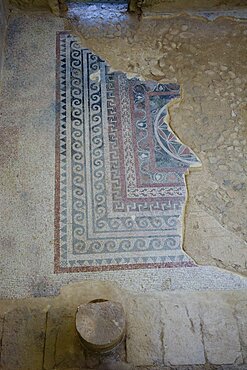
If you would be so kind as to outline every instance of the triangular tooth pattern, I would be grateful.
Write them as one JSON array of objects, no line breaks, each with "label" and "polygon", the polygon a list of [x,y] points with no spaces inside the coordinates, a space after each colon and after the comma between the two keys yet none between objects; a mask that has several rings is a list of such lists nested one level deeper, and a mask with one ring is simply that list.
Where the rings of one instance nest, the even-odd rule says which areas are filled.
[{"label": "triangular tooth pattern", "polygon": [[133,258],[126,258],[125,261],[125,263],[134,264],[136,263],[136,260]]},{"label": "triangular tooth pattern", "polygon": [[176,256],[171,256],[167,257],[169,258],[171,262],[175,262],[176,258]]},{"label": "triangular tooth pattern", "polygon": [[[60,206],[61,212],[62,212],[67,212],[67,208],[66,209],[67,203],[65,202],[64,204],[61,200],[60,204],[61,202]],[[67,213],[66,214],[65,216],[61,216],[61,220],[63,218],[66,218],[67,214]]]},{"label": "triangular tooth pattern", "polygon": [[60,222],[62,229],[60,229],[64,231],[61,231],[61,236],[67,235],[67,217],[63,217],[63,219],[61,216]]}]

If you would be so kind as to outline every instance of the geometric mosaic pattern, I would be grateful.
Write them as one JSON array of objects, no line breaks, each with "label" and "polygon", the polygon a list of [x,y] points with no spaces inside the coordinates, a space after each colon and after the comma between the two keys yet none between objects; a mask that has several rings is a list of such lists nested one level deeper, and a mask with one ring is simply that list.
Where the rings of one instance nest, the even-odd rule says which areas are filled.
[{"label": "geometric mosaic pattern", "polygon": [[124,73],[118,72],[111,73],[105,61],[79,45],[75,37],[67,33],[59,33],[57,37],[57,114],[56,147],[55,244],[55,272],[70,272],[141,268],[193,266],[193,262],[182,250],[182,218],[186,197],[185,174],[190,166],[200,166],[200,161],[190,149],[181,143],[171,130],[167,121],[167,104],[179,97],[179,86],[175,84],[161,84],[151,81],[143,82],[136,78],[128,79]]}]

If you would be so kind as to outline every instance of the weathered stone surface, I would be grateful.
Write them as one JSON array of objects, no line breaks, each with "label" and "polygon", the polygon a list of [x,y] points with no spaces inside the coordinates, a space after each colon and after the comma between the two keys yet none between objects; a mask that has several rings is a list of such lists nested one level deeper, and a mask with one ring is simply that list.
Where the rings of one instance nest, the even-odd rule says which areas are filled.
[{"label": "weathered stone surface", "polygon": [[47,317],[47,327],[45,347],[44,365],[44,369],[48,370],[54,368],[58,369],[63,368],[80,367],[85,365],[85,355],[78,336],[75,325],[75,313],[72,308],[54,306],[50,308]]},{"label": "weathered stone surface", "polygon": [[137,297],[126,302],[127,326],[127,337],[126,341],[127,355],[127,361],[135,365],[135,366],[161,364],[163,361],[162,340],[163,334],[163,329],[160,320],[160,305],[158,301],[149,297]]},{"label": "weathered stone surface", "polygon": [[125,334],[125,316],[122,305],[119,303],[110,301],[98,300],[95,302],[90,302],[79,306],[76,315],[76,328],[81,338],[83,344],[90,349],[97,352],[110,350],[120,343]]},{"label": "weathered stone surface", "polygon": [[236,0],[233,0],[226,2],[214,0],[188,0],[184,1],[176,0],[146,0],[144,1],[132,0],[133,3],[141,3],[143,8],[147,7],[157,12],[168,11],[184,11],[185,8],[202,9],[212,10],[221,9],[223,5],[225,7],[223,8],[244,6],[244,3],[240,2]]},{"label": "weathered stone surface", "polygon": [[237,303],[233,312],[234,316],[237,320],[238,328],[239,332],[239,336],[242,353],[243,359],[245,364],[246,363],[247,365],[247,300],[245,299],[240,299]]},{"label": "weathered stone surface", "polygon": [[[186,237],[185,242],[185,248],[190,256],[192,254],[196,257],[196,261],[199,257],[201,263],[208,264],[210,259],[212,263],[216,263],[219,267],[231,269],[246,274],[247,272],[245,265],[247,261],[245,257],[246,253],[247,243],[240,238],[235,234],[226,229],[211,215],[197,205],[193,206],[190,204],[185,212],[189,216],[186,222],[186,228],[193,230],[193,246],[191,246],[191,238]],[[194,179],[190,184],[194,186],[196,179],[194,175]],[[238,249],[238,253],[234,252]]]},{"label": "weathered stone surface", "polygon": [[124,363],[126,359],[126,351],[125,340],[123,340],[119,345],[112,350],[108,352],[100,353],[100,363],[102,364],[117,363]]},{"label": "weathered stone surface", "polygon": [[[76,300],[81,299],[78,293],[79,284],[75,284],[75,295],[71,285],[70,290],[72,294],[64,294],[56,298],[19,300],[17,309],[15,301],[0,301],[0,313],[2,328],[1,369],[6,370],[20,370],[81,369],[128,370],[134,368],[158,370],[174,369],[189,370],[232,370],[239,369],[246,370],[246,321],[246,311],[247,295],[246,291],[232,292],[215,292],[203,293],[197,292],[177,293],[155,293],[152,298],[148,295],[137,296],[120,289],[118,293],[122,296],[124,308],[127,316],[127,341],[123,342],[112,351],[107,353],[93,353],[89,351],[83,351],[75,325]],[[91,292],[83,289],[88,283],[81,283],[81,292],[85,293],[82,300],[86,300],[91,296]],[[202,344],[204,348],[205,361],[202,352]],[[199,361],[208,363],[196,365]]]},{"label": "weathered stone surface", "polygon": [[14,0],[10,0],[10,4],[21,9],[50,9],[51,12],[56,15],[59,16],[61,11],[62,12],[67,9],[64,1],[62,0]]},{"label": "weathered stone surface", "polygon": [[44,350],[44,346],[46,327],[46,312],[42,309],[30,308],[27,306],[15,309],[7,313],[4,320],[4,327],[2,339],[1,365],[3,370],[14,370],[18,369],[33,370],[39,370],[43,369]]},{"label": "weathered stone surface", "polygon": [[171,302],[162,301],[162,322],[164,326],[164,352],[165,364],[179,365],[192,364],[205,364],[204,348],[202,340],[202,335],[200,325],[200,320],[198,312],[198,303],[196,300],[192,302],[188,301],[185,299],[179,299],[175,295]]},{"label": "weathered stone surface", "polygon": [[134,370],[134,369],[133,365],[122,362],[107,362],[109,363],[100,364],[98,368],[96,369],[101,370]]},{"label": "weathered stone surface", "polygon": [[201,329],[207,361],[214,364],[242,364],[242,357],[237,322],[233,314],[233,307],[225,301],[217,297],[207,300],[207,293],[205,299],[201,304],[200,314],[201,324]]}]

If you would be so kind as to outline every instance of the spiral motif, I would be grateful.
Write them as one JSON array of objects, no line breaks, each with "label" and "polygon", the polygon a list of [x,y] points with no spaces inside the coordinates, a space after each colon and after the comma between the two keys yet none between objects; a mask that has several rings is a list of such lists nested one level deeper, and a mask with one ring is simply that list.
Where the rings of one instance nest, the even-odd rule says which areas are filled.
[{"label": "spiral motif", "polygon": [[81,126],[82,126],[82,120],[77,117],[77,118],[72,117],[74,118],[72,121],[72,128],[77,128]]},{"label": "spiral motif", "polygon": [[84,226],[85,218],[84,211],[85,207],[83,183],[84,179],[83,157],[81,136],[82,138],[82,124],[83,120],[82,111],[82,88],[83,90],[81,71],[81,52],[80,47],[76,42],[72,42],[71,46],[71,110],[72,136],[72,166],[73,196],[74,200],[73,205],[73,246],[75,253],[87,253],[88,248],[83,240],[85,237],[85,230]]},{"label": "spiral motif", "polygon": [[92,92],[90,96],[90,100],[96,104],[96,103],[100,103],[100,95],[98,94],[100,90],[100,85],[98,83],[92,82],[91,81],[90,87]]},{"label": "spiral motif", "polygon": [[137,222],[138,227],[143,228],[147,228],[149,225],[149,220],[145,217],[137,217],[136,220],[136,224]]},{"label": "spiral motif", "polygon": [[172,227],[176,227],[178,222],[178,216],[167,216],[169,217],[165,217],[165,222],[167,226]]},{"label": "spiral motif", "polygon": [[74,220],[77,224],[82,226],[81,231],[83,233],[82,236],[85,232],[85,230],[82,225],[83,225],[84,218],[84,214],[80,213],[76,213],[74,217]]},{"label": "spiral motif", "polygon": [[77,151],[81,149],[82,149],[82,143],[79,141],[75,141],[72,145],[72,149],[75,151]]},{"label": "spiral motif", "polygon": [[101,124],[101,116],[97,114],[93,114],[91,118],[92,124],[97,125]]},{"label": "spiral motif", "polygon": [[134,221],[129,217],[124,219],[122,217],[122,220],[123,226],[128,229],[132,229],[134,225]]},{"label": "spiral motif", "polygon": [[73,233],[74,239],[76,239],[82,241],[83,241],[84,237],[85,230],[81,225],[79,228],[79,226],[75,228],[74,227]]},{"label": "spiral motif", "polygon": [[100,112],[101,108],[100,107],[98,104],[92,104],[91,107],[92,110],[95,114]]},{"label": "spiral motif", "polygon": [[97,205],[102,205],[100,204],[105,203],[106,199],[106,197],[104,193],[99,193],[95,195],[95,200],[97,203]]},{"label": "spiral motif", "polygon": [[[99,121],[99,124],[92,126],[92,133],[95,134],[101,134],[102,132],[102,128],[100,126],[101,121],[100,123]],[[99,136],[95,136],[100,139],[102,138]]]},{"label": "spiral motif", "polygon": [[91,54],[90,57],[90,74],[91,74],[93,70],[94,72],[98,70],[99,69],[98,62],[99,58],[95,55]]},{"label": "spiral motif", "polygon": [[135,248],[138,250],[146,250],[147,248],[146,243],[144,239],[137,239],[134,244]]},{"label": "spiral motif", "polygon": [[80,47],[76,41],[72,41],[71,44],[71,51],[72,49],[71,56],[76,59],[78,59],[79,58],[81,53],[80,48]]},{"label": "spiral motif", "polygon": [[77,108],[73,108],[72,106],[72,116],[77,118],[78,117],[82,116],[81,115],[81,109]]},{"label": "spiral motif", "polygon": [[120,248],[121,248],[125,251],[129,251],[133,249],[133,246],[129,240],[122,240],[120,243]]},{"label": "spiral motif", "polygon": [[[71,88],[76,91],[73,91],[73,92],[75,96],[80,95],[78,94],[82,92],[81,87],[81,80],[78,73],[75,73],[71,75]],[[81,65],[77,66],[80,67],[80,66]],[[78,70],[79,72],[79,67]]]},{"label": "spiral motif", "polygon": [[[72,102],[72,107],[76,107],[75,108],[79,106],[81,106],[81,100],[79,99],[74,99]],[[81,89],[80,92],[81,94]]]},{"label": "spiral motif", "polygon": [[164,248],[169,250],[170,249],[172,250],[179,249],[180,245],[179,247],[179,240],[178,242],[175,238],[169,237],[171,238],[166,238],[164,241]]},{"label": "spiral motif", "polygon": [[73,154],[73,159],[75,162],[79,162],[79,167],[80,165],[79,169],[80,167],[79,171],[83,169],[82,161],[83,157],[82,153],[81,152],[77,152]]},{"label": "spiral motif", "polygon": [[106,220],[102,219],[100,219],[96,221],[96,224],[97,228],[102,229],[107,225],[107,224]]},{"label": "spiral motif", "polygon": [[116,242],[112,240],[111,241],[107,241],[105,244],[106,249],[110,252],[116,252],[118,250],[118,246]]},{"label": "spiral motif", "polygon": [[[73,60],[71,63],[72,67],[75,68],[76,68],[80,66],[80,61],[78,60]],[[76,57],[75,53],[72,53],[72,57]]]},{"label": "spiral motif", "polygon": [[91,247],[92,251],[97,253],[105,251],[104,250],[104,244],[102,244],[99,242],[96,241],[90,244],[90,249]]},{"label": "spiral motif", "polygon": [[82,91],[81,90],[79,86],[80,86],[80,79],[78,77],[74,77],[74,80],[71,81],[71,84],[74,91],[73,90],[74,97],[76,97],[80,96]]},{"label": "spiral motif", "polygon": [[[85,207],[85,203],[84,200],[77,200],[79,199],[75,200],[73,204],[73,208],[75,211],[82,212]],[[74,194],[75,196],[76,198],[76,194]]]},{"label": "spiral motif", "polygon": [[104,172],[102,171],[97,171],[97,173],[94,173],[94,176],[101,181],[95,181],[95,182],[94,186],[96,190],[100,191],[104,191],[105,188],[103,183],[102,181],[104,178]]},{"label": "spiral motif", "polygon": [[82,132],[79,130],[74,130],[72,133],[72,138],[76,140],[81,137],[82,137]]},{"label": "spiral motif", "polygon": [[[78,182],[78,174],[80,175],[80,171],[82,170],[82,165],[80,163],[76,162],[75,163],[73,166],[73,171],[75,172],[76,176],[74,178],[75,182],[74,180],[74,185],[77,180]],[[80,176],[80,179],[82,180],[82,176]],[[74,155],[73,158],[74,160]]]},{"label": "spiral motif", "polygon": [[[102,147],[103,141],[101,137],[99,136],[95,136],[94,138],[93,136],[92,142],[96,145],[98,146],[96,147]],[[96,153],[97,155],[97,151],[94,150],[93,154],[94,154]]]},{"label": "spiral motif", "polygon": [[156,250],[159,250],[163,248],[163,247],[162,243],[160,239],[152,239],[149,244],[149,248]]},{"label": "spiral motif", "polygon": [[73,196],[78,197],[76,198],[80,198],[84,193],[84,189],[81,187],[77,187],[77,188],[73,190]]},{"label": "spiral motif", "polygon": [[[102,217],[106,215],[107,212],[105,204],[101,205],[96,205],[95,211],[98,217],[101,217],[100,220],[103,221]],[[107,224],[107,221],[104,221],[104,224]],[[96,226],[98,222],[97,220],[96,224]]]},{"label": "spiral motif", "polygon": [[161,217],[151,217],[150,220],[151,225],[155,228],[161,228],[163,225],[163,218]]},{"label": "spiral motif", "polygon": [[95,158],[96,157],[101,157],[102,156],[102,152],[100,148],[99,147],[95,147],[97,148],[94,148],[92,152]]},{"label": "spiral motif", "polygon": [[73,252],[76,254],[84,254],[88,252],[88,247],[85,242],[81,241],[79,242],[77,242],[73,244]]},{"label": "spiral motif", "polygon": [[80,73],[79,69],[71,69],[71,76],[74,78],[80,78]]},{"label": "spiral motif", "polygon": [[95,159],[93,163],[95,167],[99,167],[102,168],[104,164],[103,160],[98,158],[96,159]]}]

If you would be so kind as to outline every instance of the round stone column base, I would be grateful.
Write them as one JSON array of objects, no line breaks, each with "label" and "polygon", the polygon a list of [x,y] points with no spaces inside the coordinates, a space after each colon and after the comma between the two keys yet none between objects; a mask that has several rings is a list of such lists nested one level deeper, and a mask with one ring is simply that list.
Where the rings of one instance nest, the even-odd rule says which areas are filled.
[{"label": "round stone column base", "polygon": [[122,305],[119,303],[102,299],[89,302],[89,303],[80,305],[77,310],[76,317],[76,328],[80,336],[83,345],[88,349],[95,352],[106,352],[111,350],[117,346],[124,338],[126,325],[125,314]]}]

